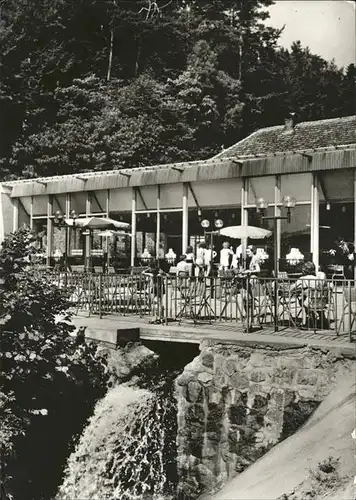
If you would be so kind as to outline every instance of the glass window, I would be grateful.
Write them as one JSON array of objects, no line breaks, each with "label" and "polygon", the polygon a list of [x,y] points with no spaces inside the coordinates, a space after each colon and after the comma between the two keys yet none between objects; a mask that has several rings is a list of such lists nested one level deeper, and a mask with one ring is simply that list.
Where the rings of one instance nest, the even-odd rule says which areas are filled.
[{"label": "glass window", "polygon": [[258,198],[263,198],[270,203],[274,203],[275,176],[266,176],[260,177],[250,178],[248,183],[249,187],[248,192],[248,204],[255,204]]},{"label": "glass window", "polygon": [[281,175],[281,196],[289,195],[289,196],[293,197],[298,201],[310,201],[311,197],[312,174],[308,173],[304,173],[300,174],[285,174]]},{"label": "glass window", "polygon": [[[285,258],[292,248],[297,248],[304,256],[304,260],[311,260],[310,247],[311,225],[310,227],[311,215],[311,205],[298,205],[291,211],[291,222],[289,223],[285,220],[281,220],[281,258]],[[283,209],[283,213],[285,213],[285,209]]]}]

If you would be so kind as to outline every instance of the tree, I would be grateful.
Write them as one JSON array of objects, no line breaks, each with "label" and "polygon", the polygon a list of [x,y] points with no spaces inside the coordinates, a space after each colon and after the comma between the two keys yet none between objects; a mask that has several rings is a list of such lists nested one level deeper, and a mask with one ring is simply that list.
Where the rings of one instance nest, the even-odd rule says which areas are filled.
[{"label": "tree", "polygon": [[53,494],[59,480],[64,461],[73,445],[72,439],[80,432],[96,401],[106,390],[105,362],[98,355],[95,345],[80,342],[70,335],[74,328],[70,321],[68,297],[64,291],[37,272],[30,260],[35,251],[33,244],[36,238],[28,229],[24,228],[6,237],[0,252],[0,267],[3,284],[0,295],[1,324],[0,328],[1,340],[0,408],[4,416],[5,426],[0,434],[2,450],[1,456],[2,466],[2,487],[10,499],[10,491],[18,499],[39,498]]},{"label": "tree", "polygon": [[219,151],[224,143],[227,135],[232,133],[237,134],[240,122],[240,116],[243,105],[239,100],[240,83],[219,68],[217,55],[206,41],[201,40],[195,46],[189,59],[187,69],[178,78],[167,82],[168,94],[166,109],[170,115],[169,125],[166,129],[164,141],[169,156],[182,160],[188,160],[209,158]]}]

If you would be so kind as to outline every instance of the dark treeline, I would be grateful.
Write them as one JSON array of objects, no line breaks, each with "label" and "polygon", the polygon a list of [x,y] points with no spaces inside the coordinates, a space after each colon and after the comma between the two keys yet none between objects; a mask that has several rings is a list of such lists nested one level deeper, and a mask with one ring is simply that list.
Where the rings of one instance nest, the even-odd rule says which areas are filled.
[{"label": "dark treeline", "polygon": [[297,42],[288,50],[278,47],[279,31],[265,25],[266,9],[273,0],[75,0],[1,0],[0,26],[1,68],[0,96],[1,112],[0,178],[5,179],[149,165],[167,162],[208,158],[258,128],[282,123],[288,111],[296,111],[301,121],[348,115],[354,113],[355,81],[355,65],[342,69],[314,54]]}]

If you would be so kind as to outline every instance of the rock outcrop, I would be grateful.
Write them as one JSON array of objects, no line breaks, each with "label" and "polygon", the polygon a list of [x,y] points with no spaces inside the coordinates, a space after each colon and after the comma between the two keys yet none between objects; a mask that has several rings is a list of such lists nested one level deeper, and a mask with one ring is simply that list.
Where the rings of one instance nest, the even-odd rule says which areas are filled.
[{"label": "rock outcrop", "polygon": [[116,349],[105,347],[100,347],[100,352],[105,355],[107,360],[108,370],[110,377],[109,382],[109,386],[126,381],[130,379],[137,374],[142,373],[154,364],[158,359],[158,355],[140,343],[129,343]]},{"label": "rock outcrop", "polygon": [[177,440],[179,485],[178,498],[195,498],[201,492],[216,491],[229,479],[243,471],[277,443],[294,433],[308,418],[341,378],[353,372],[354,360],[346,358],[341,354],[310,347],[306,347],[255,345],[222,344],[210,342],[203,342],[200,355],[190,363],[176,381],[176,394],[178,405],[178,431]]}]

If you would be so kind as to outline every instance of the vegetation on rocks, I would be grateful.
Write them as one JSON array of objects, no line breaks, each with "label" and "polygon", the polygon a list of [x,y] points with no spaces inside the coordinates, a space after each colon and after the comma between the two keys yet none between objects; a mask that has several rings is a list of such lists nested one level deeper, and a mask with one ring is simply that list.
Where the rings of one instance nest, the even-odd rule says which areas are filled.
[{"label": "vegetation on rocks", "polygon": [[292,492],[288,494],[283,494],[278,500],[317,500],[324,497],[329,496],[332,492],[337,490],[340,486],[345,485],[349,479],[348,477],[342,477],[339,470],[339,458],[335,458],[330,455],[327,459],[320,462],[317,467],[309,472],[309,477]]},{"label": "vegetation on rocks", "polygon": [[63,290],[38,273],[32,261],[35,251],[36,236],[27,229],[23,228],[7,236],[0,251],[0,269],[1,277],[0,301],[1,321],[0,328],[1,342],[0,357],[2,370],[0,376],[0,394],[1,426],[0,437],[2,474],[0,479],[2,492],[1,498],[21,500],[47,498],[55,492],[65,460],[91,412],[95,403],[106,391],[106,361],[99,356],[95,345],[83,342],[71,335],[74,329],[70,321],[68,296]]}]

